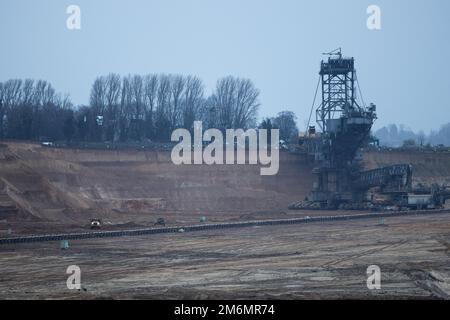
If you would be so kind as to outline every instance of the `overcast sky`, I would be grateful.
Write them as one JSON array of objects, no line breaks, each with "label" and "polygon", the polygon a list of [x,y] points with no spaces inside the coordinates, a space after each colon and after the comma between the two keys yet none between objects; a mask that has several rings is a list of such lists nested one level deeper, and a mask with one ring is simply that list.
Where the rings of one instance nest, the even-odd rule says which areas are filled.
[{"label": "overcast sky", "polygon": [[[415,130],[422,129],[428,131],[450,121],[450,1],[446,0],[369,0],[291,0],[79,0],[0,0],[0,81],[15,78],[45,79],[51,82],[58,92],[69,93],[75,104],[88,104],[91,85],[96,76],[115,72],[120,74],[173,73],[198,75],[205,82],[207,94],[211,92],[218,78],[229,75],[251,78],[261,91],[259,117],[272,116],[282,110],[293,110],[298,115],[300,130],[304,129],[317,82],[321,53],[342,47],[345,55],[354,56],[361,87],[365,101],[377,104],[379,117],[374,128],[391,123],[405,124]],[[66,26],[66,7],[76,3],[81,9],[81,30],[69,30]],[[381,31],[367,30],[367,6],[374,3],[381,8]]]}]

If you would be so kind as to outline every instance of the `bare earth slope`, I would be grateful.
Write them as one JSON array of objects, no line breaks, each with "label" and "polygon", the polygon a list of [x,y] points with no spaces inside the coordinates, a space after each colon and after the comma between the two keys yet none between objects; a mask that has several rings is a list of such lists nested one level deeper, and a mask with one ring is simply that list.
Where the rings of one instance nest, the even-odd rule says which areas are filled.
[{"label": "bare earth slope", "polygon": [[[72,240],[68,250],[60,250],[59,243],[49,242],[0,246],[0,299],[34,298],[158,298],[285,298],[289,299],[310,298],[380,298],[450,299],[450,214],[388,218],[381,222],[376,219],[298,225],[262,227],[104,239]],[[0,237],[31,233],[65,232],[87,230],[90,217],[101,217],[105,223],[105,229],[152,225],[158,217],[163,217],[171,224],[198,223],[201,216],[207,216],[207,222],[288,217],[323,213],[285,210],[288,204],[304,198],[310,190],[313,179],[310,166],[302,157],[285,153],[281,154],[280,173],[275,177],[260,177],[258,166],[176,166],[170,163],[169,152],[76,150],[44,148],[35,144],[9,142],[0,147]],[[450,154],[440,154],[388,152],[372,152],[364,155],[367,168],[399,163],[412,163],[415,169],[415,183],[448,182],[450,177]],[[76,264],[82,269],[82,291],[67,290],[67,266]],[[379,265],[382,273],[382,290],[368,290],[366,268],[373,264]]]},{"label": "bare earth slope", "polygon": [[169,151],[125,151],[60,149],[46,148],[35,144],[23,143],[8,143],[8,147],[0,148],[1,159],[0,176],[3,183],[3,188],[23,211],[43,221],[51,221],[55,227],[59,224],[84,225],[93,217],[98,217],[113,225],[124,224],[135,224],[144,225],[153,224],[158,217],[164,217],[168,223],[183,223],[198,222],[201,216],[207,217],[208,221],[221,221],[241,219],[252,219],[286,215],[287,207],[290,203],[306,196],[312,184],[311,166],[304,163],[300,156],[282,153],[279,173],[275,176],[260,176],[260,165],[186,165],[176,166],[171,161]]},{"label": "bare earth slope", "polygon": [[[117,228],[153,225],[160,216],[170,225],[200,222],[200,217],[205,216],[208,222],[289,217],[316,213],[287,211],[287,207],[292,202],[302,200],[308,195],[313,183],[312,166],[302,156],[280,152],[280,172],[274,176],[260,176],[260,165],[173,165],[169,151],[59,149],[42,147],[38,144],[13,142],[5,142],[0,149],[0,235],[5,235],[9,228],[14,234],[85,230],[91,218],[102,218],[106,228]],[[366,152],[364,156],[365,165],[368,169],[395,163],[413,163],[415,183],[450,183],[450,153],[391,152]]]}]

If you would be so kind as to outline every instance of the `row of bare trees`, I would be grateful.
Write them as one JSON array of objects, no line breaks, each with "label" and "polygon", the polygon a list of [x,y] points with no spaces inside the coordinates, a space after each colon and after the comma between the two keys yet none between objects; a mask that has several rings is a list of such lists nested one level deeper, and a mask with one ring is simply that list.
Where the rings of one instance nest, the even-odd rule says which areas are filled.
[{"label": "row of bare trees", "polygon": [[13,79],[0,83],[0,138],[29,139],[36,139],[37,137],[48,136],[59,138],[63,137],[63,128],[62,124],[66,118],[72,114],[72,105],[67,95],[63,97],[55,92],[54,88],[46,81],[41,80],[37,81],[29,79],[23,80],[17,79]]},{"label": "row of bare trees", "polygon": [[121,78],[117,73],[96,78],[91,90],[90,106],[92,113],[103,117],[103,124],[102,137],[96,137],[108,141],[140,140],[144,138],[162,141],[169,139],[172,131],[181,127],[192,131],[194,121],[199,120],[203,121],[206,127],[224,128],[245,128],[254,126],[259,105],[258,100],[259,92],[250,80],[231,77],[227,77],[219,80],[212,95],[205,98],[203,82],[198,77],[190,76],[160,74],[140,75],[131,75]]},{"label": "row of bare trees", "polygon": [[247,79],[236,78],[229,76],[218,81],[216,87],[215,91],[208,100],[209,111],[208,120],[209,126],[222,129],[231,128],[246,128],[256,126],[256,116],[259,105],[258,100],[259,90],[255,88],[252,82]]},{"label": "row of bare trees", "polygon": [[194,121],[200,119],[202,110],[205,106],[204,91],[202,82],[199,78],[192,76],[170,75],[156,75],[152,74],[144,76],[138,75],[129,76],[122,78],[115,73],[96,78],[91,90],[90,105],[94,114],[103,116],[103,139],[110,141],[131,139],[138,140],[145,138],[161,140],[167,139],[174,128],[181,127],[191,129]]},{"label": "row of bare trees", "polygon": [[255,127],[259,104],[258,100],[259,92],[250,80],[232,77],[226,77],[219,80],[212,94],[206,98],[203,83],[199,77],[167,74],[131,75],[123,77],[113,73],[96,78],[91,88],[89,106],[73,107],[68,97],[61,98],[47,81],[19,80],[9,80],[0,84],[0,138],[29,139],[42,139],[92,141],[123,141],[149,139],[159,141],[169,141],[172,130],[181,127],[192,131],[194,121],[199,120],[203,121],[205,127],[213,127],[221,129]]}]

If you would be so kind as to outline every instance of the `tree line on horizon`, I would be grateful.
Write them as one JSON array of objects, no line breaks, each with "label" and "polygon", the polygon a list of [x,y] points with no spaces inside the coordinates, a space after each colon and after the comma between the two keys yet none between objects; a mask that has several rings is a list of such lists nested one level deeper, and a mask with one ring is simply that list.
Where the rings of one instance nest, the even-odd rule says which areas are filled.
[{"label": "tree line on horizon", "polygon": [[450,122],[441,126],[439,130],[433,130],[428,134],[421,130],[417,132],[415,132],[411,129],[403,125],[390,124],[375,131],[374,134],[379,140],[381,145],[392,147],[421,147],[443,145],[450,146]]},{"label": "tree line on horizon", "polygon": [[42,80],[36,81],[15,79],[0,83],[0,138],[36,140],[99,141],[122,142],[131,140],[136,141],[147,139],[158,141],[168,141],[173,130],[180,127],[192,130],[194,121],[202,120],[206,126],[219,128],[250,127],[255,122],[259,105],[258,99],[259,93],[250,80],[231,77],[226,77],[219,80],[213,93],[209,97],[205,96],[203,83],[198,77],[160,74],[120,76],[113,73],[96,78],[91,88],[89,105],[75,107],[67,95],[63,98],[54,89],[50,83]]},{"label": "tree line on horizon", "polygon": [[[171,132],[177,128],[184,128],[192,131],[194,121],[203,121],[203,128],[217,128],[223,130],[230,128],[240,128],[245,129],[258,127],[257,116],[259,105],[259,91],[251,80],[230,76],[219,79],[211,95],[205,95],[203,82],[197,76],[169,74],[130,75],[122,77],[117,74],[111,73],[96,78],[91,87],[89,105],[74,106],[68,95],[64,96],[56,92],[50,83],[44,80],[12,79],[0,83],[0,139],[9,139],[93,142],[120,142],[149,140],[161,142],[170,141]],[[294,112],[283,111],[273,118],[265,118],[259,127],[280,128],[280,137],[286,141],[298,134]]]},{"label": "tree line on horizon", "polygon": [[[177,128],[183,128],[193,131],[193,122],[199,120],[203,122],[203,128],[217,128],[223,130],[230,128],[251,128],[280,129],[280,139],[289,142],[294,142],[298,136],[295,113],[288,111],[283,111],[271,118],[264,118],[258,125],[257,116],[259,105],[259,91],[250,80],[230,76],[219,79],[211,95],[205,95],[203,82],[199,77],[168,74],[130,75],[123,77],[117,74],[112,73],[105,76],[97,77],[91,87],[89,105],[74,106],[68,95],[60,95],[46,80],[12,79],[0,83],[0,139],[41,140],[88,142],[120,142],[148,140],[162,142],[170,141],[171,132]],[[392,124],[374,131],[381,144],[389,147],[439,145],[450,146],[450,122],[439,129],[426,134],[422,131],[415,132],[403,125]]]}]

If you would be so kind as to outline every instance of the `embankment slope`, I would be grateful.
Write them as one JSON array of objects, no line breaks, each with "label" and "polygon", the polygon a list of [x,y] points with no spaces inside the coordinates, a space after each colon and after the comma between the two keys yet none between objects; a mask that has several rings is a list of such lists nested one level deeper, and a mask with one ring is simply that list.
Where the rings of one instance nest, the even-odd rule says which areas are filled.
[{"label": "embankment slope", "polygon": [[[91,218],[102,218],[107,226],[151,225],[161,216],[170,224],[197,223],[202,216],[206,216],[208,222],[250,219],[278,218],[306,214],[302,212],[290,212],[286,209],[290,203],[304,199],[311,190],[314,178],[311,172],[313,165],[305,160],[303,156],[280,152],[280,172],[274,176],[260,176],[260,165],[175,165],[170,161],[170,151],[60,149],[43,147],[32,143],[5,142],[0,149],[0,198],[10,209],[13,202],[18,210],[0,210],[0,224],[27,221],[40,221],[52,226],[59,226],[62,231],[68,226],[86,228]],[[364,154],[365,167],[369,169],[397,163],[412,163],[414,170],[414,183],[450,183],[450,154],[396,151],[371,151]],[[0,225],[0,231],[8,228]]]}]

